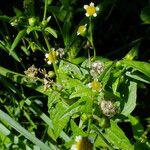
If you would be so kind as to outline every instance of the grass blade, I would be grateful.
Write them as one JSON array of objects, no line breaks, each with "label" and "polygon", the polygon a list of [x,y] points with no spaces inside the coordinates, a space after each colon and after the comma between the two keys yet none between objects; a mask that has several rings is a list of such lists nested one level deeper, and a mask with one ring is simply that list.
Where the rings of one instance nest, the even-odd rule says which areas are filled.
[{"label": "grass blade", "polygon": [[37,138],[25,129],[18,123],[7,114],[1,110],[0,111],[0,119],[4,120],[5,121],[12,127],[28,139],[36,145],[38,146],[43,150],[50,150],[50,149],[47,145],[42,142]]}]

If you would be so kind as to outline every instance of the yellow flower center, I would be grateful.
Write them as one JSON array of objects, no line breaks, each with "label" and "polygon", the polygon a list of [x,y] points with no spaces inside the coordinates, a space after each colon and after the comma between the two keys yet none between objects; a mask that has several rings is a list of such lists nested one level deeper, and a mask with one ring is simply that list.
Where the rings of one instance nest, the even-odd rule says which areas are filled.
[{"label": "yellow flower center", "polygon": [[48,54],[48,61],[52,62],[53,64],[57,59],[56,52],[53,50]]},{"label": "yellow flower center", "polygon": [[96,9],[95,6],[87,6],[86,11],[89,16],[91,16],[96,13]]},{"label": "yellow flower center", "polygon": [[98,91],[102,90],[101,89],[101,83],[97,81],[93,81],[91,84],[92,89]]},{"label": "yellow flower center", "polygon": [[82,35],[82,33],[83,35],[86,30],[86,26],[84,25],[80,26],[79,27],[77,33]]},{"label": "yellow flower center", "polygon": [[81,140],[77,142],[77,150],[92,150],[92,145],[88,139],[84,138],[82,139]]}]

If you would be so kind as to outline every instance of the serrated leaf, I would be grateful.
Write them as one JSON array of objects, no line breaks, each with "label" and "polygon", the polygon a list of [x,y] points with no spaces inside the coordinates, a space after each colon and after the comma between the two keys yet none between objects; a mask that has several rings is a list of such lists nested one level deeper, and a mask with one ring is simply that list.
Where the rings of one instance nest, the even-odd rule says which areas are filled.
[{"label": "serrated leaf", "polygon": [[113,145],[118,147],[119,149],[124,150],[134,150],[133,145],[132,146],[129,140],[126,136],[125,134],[113,120],[110,120],[110,127],[106,129],[104,134],[103,135],[107,140],[109,142],[113,144]]},{"label": "serrated leaf", "polygon": [[64,113],[68,107],[67,105],[62,102],[58,102],[60,103],[57,103],[56,107],[52,109],[51,109],[50,113],[54,129],[55,138],[58,138],[56,137],[60,136],[60,134],[68,122],[69,120],[69,116],[63,117],[63,118],[61,117]]},{"label": "serrated leaf", "polygon": [[70,98],[81,97],[93,97],[95,95],[93,91],[92,93],[92,90],[87,87],[83,87],[79,88],[77,87],[73,93],[71,94],[69,98],[72,99]]},{"label": "serrated leaf", "polygon": [[146,6],[141,12],[140,16],[142,21],[147,24],[150,24],[150,6]]},{"label": "serrated leaf", "polygon": [[128,94],[127,98],[129,99],[127,99],[123,109],[121,113],[121,114],[125,114],[123,115],[127,116],[134,110],[136,106],[136,101],[137,95],[136,91],[137,93],[137,83],[136,83],[132,81],[130,81],[128,88]]},{"label": "serrated leaf", "polygon": [[75,113],[80,111],[82,109],[80,109],[82,105],[85,105],[87,99],[86,98],[82,98],[80,99],[76,102],[67,108],[65,112],[62,114],[61,118],[63,118],[67,116],[71,116]]},{"label": "serrated leaf", "polygon": [[55,30],[50,27],[46,27],[44,30],[44,31],[49,33],[55,37],[56,38],[57,38],[57,34]]},{"label": "serrated leaf", "polygon": [[63,61],[61,61],[59,67],[60,72],[64,72],[62,73],[72,76],[72,78],[77,78],[82,80],[84,77],[79,67],[76,65],[69,62]]}]

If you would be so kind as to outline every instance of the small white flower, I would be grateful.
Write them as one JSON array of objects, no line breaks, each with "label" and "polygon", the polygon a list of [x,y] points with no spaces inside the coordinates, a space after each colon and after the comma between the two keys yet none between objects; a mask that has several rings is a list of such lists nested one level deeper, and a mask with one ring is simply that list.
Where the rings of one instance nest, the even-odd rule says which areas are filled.
[{"label": "small white flower", "polygon": [[47,61],[47,62],[49,65],[53,63],[51,61]]},{"label": "small white flower", "polygon": [[54,48],[53,49],[52,47],[50,52],[45,54],[45,56],[46,60],[49,65],[53,63],[57,63],[57,57],[56,52]]},{"label": "small white flower", "polygon": [[99,7],[95,7],[93,2],[92,2],[88,5],[84,5],[84,9],[86,10],[85,16],[86,14],[87,17],[92,16],[96,17],[97,15],[97,13],[95,12],[99,11]]},{"label": "small white flower", "polygon": [[48,58],[49,54],[47,53],[46,52],[45,57]]},{"label": "small white flower", "polygon": [[93,92],[100,92],[102,90],[102,86],[100,82],[97,80],[95,80],[93,81],[89,83],[88,82],[88,87],[92,89]]}]

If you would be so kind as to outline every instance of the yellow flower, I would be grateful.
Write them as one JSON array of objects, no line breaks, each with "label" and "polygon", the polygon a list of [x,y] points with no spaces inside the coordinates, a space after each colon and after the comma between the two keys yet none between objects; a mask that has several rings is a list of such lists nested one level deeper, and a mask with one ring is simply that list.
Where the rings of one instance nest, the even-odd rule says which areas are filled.
[{"label": "yellow flower", "polygon": [[97,15],[97,13],[95,12],[99,11],[99,8],[94,6],[94,3],[92,2],[88,5],[84,5],[84,9],[86,10],[86,14],[85,14],[87,17],[92,16],[96,17]]},{"label": "yellow flower", "polygon": [[84,35],[84,32],[85,34],[87,24],[79,26],[77,33],[77,35]]},{"label": "yellow flower", "polygon": [[96,80],[94,80],[94,81],[88,84],[88,87],[92,88],[93,92],[94,91],[100,92],[102,88],[102,87],[101,83]]},{"label": "yellow flower", "polygon": [[92,150],[93,148],[92,149],[93,145],[92,147],[93,139],[85,137],[79,136],[77,136],[76,139],[76,144],[72,145],[71,150]]},{"label": "yellow flower", "polygon": [[56,52],[54,48],[53,49],[52,47],[51,52],[45,54],[46,59],[48,64],[56,63],[57,61],[57,57]]}]

